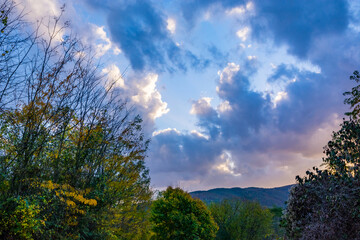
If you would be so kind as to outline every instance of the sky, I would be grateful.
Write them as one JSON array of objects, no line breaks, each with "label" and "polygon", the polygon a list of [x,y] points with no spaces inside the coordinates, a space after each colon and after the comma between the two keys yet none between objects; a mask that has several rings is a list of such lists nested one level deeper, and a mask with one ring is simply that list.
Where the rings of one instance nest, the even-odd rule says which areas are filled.
[{"label": "sky", "polygon": [[151,140],[146,163],[150,170],[151,186],[156,189],[163,189],[168,186],[180,187],[188,191],[201,190],[220,187],[276,187],[295,183],[295,175],[304,175],[306,170],[322,164],[323,148],[331,138],[332,131],[338,130],[348,106],[343,105],[344,97],[342,93],[351,89],[355,84],[348,79],[354,70],[360,69],[360,2],[336,0],[298,1],[275,0],[269,1],[251,0],[106,0],[16,0],[19,9],[25,9],[27,20],[35,22],[53,15],[59,15],[61,6],[66,4],[63,19],[70,20],[72,31],[87,45],[93,48],[102,67],[101,71],[111,79],[117,79],[116,86],[123,97],[143,117],[145,133]]}]

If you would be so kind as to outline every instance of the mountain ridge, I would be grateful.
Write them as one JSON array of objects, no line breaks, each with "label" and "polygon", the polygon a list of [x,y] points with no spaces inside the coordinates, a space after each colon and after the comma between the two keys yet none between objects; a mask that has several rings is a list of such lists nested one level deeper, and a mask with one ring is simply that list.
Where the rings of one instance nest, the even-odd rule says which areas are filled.
[{"label": "mountain ridge", "polygon": [[219,202],[226,199],[237,199],[255,201],[266,207],[273,207],[275,206],[280,207],[284,207],[289,195],[289,190],[293,185],[280,186],[282,187],[268,188],[251,187],[243,188],[238,187],[230,188],[216,188],[203,191],[194,191],[189,193],[193,198],[197,198],[207,203],[214,202]]}]

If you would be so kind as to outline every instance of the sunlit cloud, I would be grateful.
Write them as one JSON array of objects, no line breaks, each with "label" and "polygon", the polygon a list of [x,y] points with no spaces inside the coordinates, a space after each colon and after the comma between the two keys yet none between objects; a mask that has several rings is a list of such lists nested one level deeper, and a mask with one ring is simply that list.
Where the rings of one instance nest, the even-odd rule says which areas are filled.
[{"label": "sunlit cloud", "polygon": [[236,162],[232,161],[232,156],[230,152],[226,151],[224,151],[220,156],[221,163],[217,165],[214,166],[215,169],[221,172],[233,175],[234,176],[241,176],[241,173],[237,172],[235,172],[236,166],[235,168],[235,163]]},{"label": "sunlit cloud", "polygon": [[241,7],[236,7],[226,11],[227,14],[230,15],[239,15],[244,14],[246,10],[245,9],[244,7],[240,6]]},{"label": "sunlit cloud", "polygon": [[176,21],[172,18],[168,18],[167,21],[167,29],[171,32],[169,33],[174,34],[176,29]]},{"label": "sunlit cloud", "polygon": [[158,75],[153,73],[148,73],[142,81],[136,84],[137,94],[131,97],[132,101],[133,101],[143,107],[148,113],[148,117],[153,120],[160,117],[170,111],[167,107],[167,103],[162,101],[161,93],[156,89],[156,84],[158,80]]},{"label": "sunlit cloud", "polygon": [[97,57],[100,57],[107,53],[108,51],[112,49],[113,50],[112,53],[116,55],[120,54],[121,53],[121,49],[114,45],[108,36],[105,30],[104,31],[104,26],[102,26],[92,25],[93,34],[92,38],[94,42],[96,54]]},{"label": "sunlit cloud", "polygon": [[232,110],[232,108],[229,102],[229,101],[226,100],[222,102],[218,105],[217,110],[221,113],[227,112]]},{"label": "sunlit cloud", "polygon": [[274,106],[275,108],[278,103],[279,102],[283,100],[288,98],[288,96],[286,92],[282,91],[281,91],[277,93],[275,97],[273,103],[274,101]]},{"label": "sunlit cloud", "polygon": [[190,111],[190,114],[199,115],[204,115],[208,113],[211,108],[211,98],[207,97],[204,97],[198,100],[199,101],[194,102]]},{"label": "sunlit cloud", "polygon": [[125,89],[126,89],[125,83],[119,68],[114,64],[111,65],[103,69],[102,72],[108,76],[109,81],[106,83],[104,84],[112,85],[107,87],[111,87],[114,84],[115,87],[119,87]]},{"label": "sunlit cloud", "polygon": [[165,134],[170,132],[174,132],[178,134],[180,134],[180,131],[176,130],[178,129],[172,128],[168,128],[166,129],[155,131],[153,132],[152,136],[156,136],[160,134]]},{"label": "sunlit cloud", "polygon": [[250,33],[250,29],[249,27],[245,27],[241,29],[236,32],[236,34],[243,42],[246,41]]}]

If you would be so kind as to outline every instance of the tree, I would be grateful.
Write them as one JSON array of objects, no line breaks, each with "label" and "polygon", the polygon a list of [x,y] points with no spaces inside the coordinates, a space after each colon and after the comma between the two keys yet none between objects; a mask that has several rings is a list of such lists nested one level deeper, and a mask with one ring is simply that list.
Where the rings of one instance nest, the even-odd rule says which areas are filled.
[{"label": "tree", "polygon": [[224,200],[219,203],[211,203],[209,208],[213,217],[219,228],[216,239],[236,240],[240,240],[244,239],[249,240],[258,240],[266,238],[272,234],[272,215],[269,209],[263,208],[260,204],[256,202],[236,200]]},{"label": "tree", "polygon": [[282,225],[282,221],[283,213],[284,209],[281,207],[277,207],[276,206],[269,208],[269,209],[273,216],[272,221],[272,227],[274,231],[274,232],[270,239],[283,239],[283,238],[285,235],[285,230]]},{"label": "tree", "polygon": [[141,118],[127,109],[126,103],[121,99],[113,82],[100,74],[90,50],[82,45],[80,41],[68,33],[68,23],[61,23],[61,17],[49,18],[48,27],[48,35],[41,34],[38,27],[30,34],[23,33],[17,37],[20,18],[13,18],[14,4],[11,0],[0,6],[7,15],[0,18],[6,19],[4,33],[15,38],[6,37],[0,44],[0,49],[29,49],[17,58],[9,51],[10,58],[0,62],[0,68],[6,69],[0,73],[0,179],[0,237],[6,239],[136,239],[143,237],[147,229],[149,208],[152,194],[149,187],[150,179],[144,162],[148,145],[141,128]]},{"label": "tree", "polygon": [[30,58],[28,58],[35,45],[35,42],[39,40],[38,31],[30,31],[29,24],[23,20],[23,13],[16,11],[16,3],[12,0],[4,0],[0,5],[0,109],[11,107],[15,99],[14,94],[19,91],[19,84],[23,82],[24,78],[24,70],[23,66],[26,66],[29,62]]},{"label": "tree", "polygon": [[214,239],[218,228],[205,204],[200,199],[193,199],[190,195],[179,188],[168,187],[164,192],[160,193],[160,197],[152,203],[150,220],[152,224],[152,230],[154,233],[153,239],[164,240],[172,239],[175,240],[181,240],[185,239],[192,240],[201,240]]},{"label": "tree", "polygon": [[[359,198],[360,192],[360,173],[359,169],[360,163],[360,119],[359,121],[360,84],[344,95],[350,96],[345,101],[352,108],[351,112],[345,114],[351,118],[347,120],[344,118],[340,131],[334,132],[332,138],[324,148],[325,157],[323,159],[325,169],[323,170],[314,167],[312,171],[307,171],[305,178],[296,177],[298,183],[291,190],[284,218],[287,235],[291,239],[360,239],[360,202]],[[359,74],[356,70],[350,78],[358,83],[360,79]]]}]

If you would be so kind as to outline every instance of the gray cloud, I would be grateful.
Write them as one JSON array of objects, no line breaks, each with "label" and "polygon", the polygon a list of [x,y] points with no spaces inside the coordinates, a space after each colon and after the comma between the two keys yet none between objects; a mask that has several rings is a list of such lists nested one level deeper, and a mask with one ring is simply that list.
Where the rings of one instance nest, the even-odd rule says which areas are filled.
[{"label": "gray cloud", "polygon": [[[176,175],[178,179],[183,179],[188,180],[200,175],[207,175],[207,173],[212,166],[217,157],[221,152],[221,147],[200,134],[195,132],[191,133],[181,133],[173,129],[168,129],[157,133],[153,137],[151,142],[149,159],[148,163],[152,172],[152,176]],[[160,186],[165,186],[174,179],[156,177],[158,178],[153,179],[153,184]],[[165,182],[164,179],[168,179]]]},{"label": "gray cloud", "polygon": [[[324,0],[314,1],[284,1],[282,0],[268,1],[255,0],[255,13],[253,17],[249,19],[252,36],[259,41],[268,40],[270,36],[276,45],[286,44],[289,48],[289,53],[301,58],[306,57],[313,43],[317,38],[334,34],[342,34],[346,30],[351,19],[356,20],[357,16],[352,17],[349,13],[349,5],[347,0],[340,0],[328,1]],[[225,10],[246,4],[246,1],[240,0],[203,0],[197,1],[193,0],[191,1],[185,1],[182,5],[182,14],[188,23],[190,27],[196,24],[196,18],[207,10],[219,11],[219,7]]]},{"label": "gray cloud", "polygon": [[134,70],[148,70],[167,71],[172,72],[177,70],[186,71],[189,66],[196,69],[201,69],[207,67],[209,63],[207,60],[197,56],[189,50],[183,49],[176,44],[172,38],[171,34],[167,28],[167,16],[156,7],[154,3],[148,0],[122,1],[107,1],[87,0],[87,3],[94,8],[98,8],[103,10],[107,17],[107,22],[110,30],[112,41],[117,43],[129,61]]},{"label": "gray cloud", "polygon": [[305,58],[315,39],[332,34],[342,34],[346,29],[349,23],[348,6],[347,1],[343,0],[329,1],[324,0],[316,1],[285,1],[280,0],[276,1],[256,1],[256,18],[251,19],[252,33],[257,39],[262,39],[270,33],[276,44],[281,44],[286,43],[289,47],[289,52],[301,58]]}]

